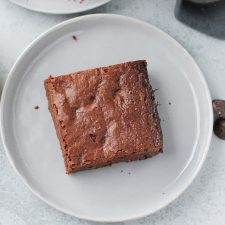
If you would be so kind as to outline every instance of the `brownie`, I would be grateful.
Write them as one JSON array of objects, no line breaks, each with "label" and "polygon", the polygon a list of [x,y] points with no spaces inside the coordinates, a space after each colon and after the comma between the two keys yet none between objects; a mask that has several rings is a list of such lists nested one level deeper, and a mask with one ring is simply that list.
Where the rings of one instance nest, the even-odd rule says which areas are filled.
[{"label": "brownie", "polygon": [[88,70],[55,77],[50,76],[45,81],[45,87],[49,104],[49,109],[51,113],[61,147],[67,173],[110,165],[114,163],[125,161],[130,161],[149,158],[161,152],[163,147],[163,140],[159,117],[157,111],[157,104],[154,97],[154,91],[149,82],[147,68],[147,64],[145,60],[139,60],[98,68]]}]

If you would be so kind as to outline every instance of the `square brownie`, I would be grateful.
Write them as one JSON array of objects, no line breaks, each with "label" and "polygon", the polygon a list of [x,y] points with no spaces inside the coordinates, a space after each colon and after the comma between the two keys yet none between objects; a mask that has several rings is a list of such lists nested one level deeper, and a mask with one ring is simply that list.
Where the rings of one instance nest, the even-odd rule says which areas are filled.
[{"label": "square brownie", "polygon": [[56,77],[49,76],[45,81],[45,87],[49,104],[49,109],[51,113],[61,147],[67,173],[110,165],[117,162],[130,161],[152,157],[162,151],[163,145],[163,140],[159,117],[157,111],[157,104],[154,98],[154,91],[149,82],[147,68],[147,64],[145,60],[138,60],[105,67],[97,68]]}]

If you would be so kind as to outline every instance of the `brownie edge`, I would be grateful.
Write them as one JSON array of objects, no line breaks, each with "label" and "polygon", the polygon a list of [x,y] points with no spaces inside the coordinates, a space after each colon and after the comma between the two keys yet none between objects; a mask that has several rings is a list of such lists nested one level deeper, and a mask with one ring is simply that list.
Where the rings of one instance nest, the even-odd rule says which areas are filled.
[{"label": "brownie edge", "polygon": [[145,60],[139,60],[119,64],[82,71],[56,77],[50,76],[44,82],[48,103],[48,107],[53,120],[62,151],[67,173],[106,166],[119,162],[125,162],[149,158],[163,151],[163,137],[155,99],[153,90],[148,79],[147,64]]}]

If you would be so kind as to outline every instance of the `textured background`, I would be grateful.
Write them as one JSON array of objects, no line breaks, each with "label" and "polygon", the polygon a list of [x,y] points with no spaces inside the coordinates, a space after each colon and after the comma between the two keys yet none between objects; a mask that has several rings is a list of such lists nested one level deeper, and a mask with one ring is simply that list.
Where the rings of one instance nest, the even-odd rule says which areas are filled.
[{"label": "textured background", "polygon": [[[120,14],[135,17],[146,21],[160,28],[168,33],[183,45],[191,54],[197,62],[205,75],[213,98],[225,98],[225,40],[214,38],[189,27],[178,20],[174,17],[175,0],[112,0],[109,4],[87,13],[95,13],[99,12]],[[225,225],[225,142],[221,141],[214,136],[212,142],[208,156],[204,165],[201,171],[191,186],[185,192],[181,197],[164,209],[155,214],[139,220],[121,223],[125,225],[196,225]],[[50,207],[35,197],[21,181],[10,166],[0,141],[0,225],[79,225],[98,224],[77,219],[63,214]],[[41,33],[52,26],[60,22],[78,15],[66,16],[47,15],[31,12],[13,5],[6,0],[0,0],[0,91],[11,67],[22,50],[35,38]],[[195,20],[192,15],[185,15],[185,19],[195,25],[195,27],[205,27],[212,35],[216,27],[205,18],[199,17]],[[218,23],[223,23],[222,18],[217,18],[215,14],[214,20]],[[224,32],[225,26],[220,32]]]}]

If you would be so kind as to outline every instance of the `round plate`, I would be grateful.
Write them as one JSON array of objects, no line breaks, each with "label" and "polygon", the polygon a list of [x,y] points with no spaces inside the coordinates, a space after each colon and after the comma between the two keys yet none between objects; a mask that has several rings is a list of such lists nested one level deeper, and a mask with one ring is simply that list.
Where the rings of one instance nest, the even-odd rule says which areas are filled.
[{"label": "round plate", "polygon": [[[117,15],[94,14],[66,21],[54,27],[36,39],[23,53],[19,58],[12,69],[6,82],[2,97],[1,132],[5,148],[10,161],[25,182],[37,196],[52,206],[64,212],[77,217],[97,221],[122,221],[142,217],[155,212],[170,203],[184,191],[193,180],[202,166],[209,147],[212,131],[212,111],[210,94],[202,74],[195,62],[182,46],[169,36],[153,26],[141,21]],[[49,111],[43,83],[49,74],[57,75],[138,59],[147,59],[150,81],[154,89],[159,89],[156,93],[157,100],[160,104],[159,111],[164,137],[164,153],[150,159],[128,163],[121,163],[108,167],[66,175],[60,147]],[[77,36],[77,40],[72,39],[73,35]],[[34,108],[38,105],[39,109]]]},{"label": "round plate", "polygon": [[111,0],[40,0],[9,0],[12,2],[18,5],[31,10],[45,13],[56,14],[69,14],[83,12],[88,10],[93,9],[109,2]]}]

